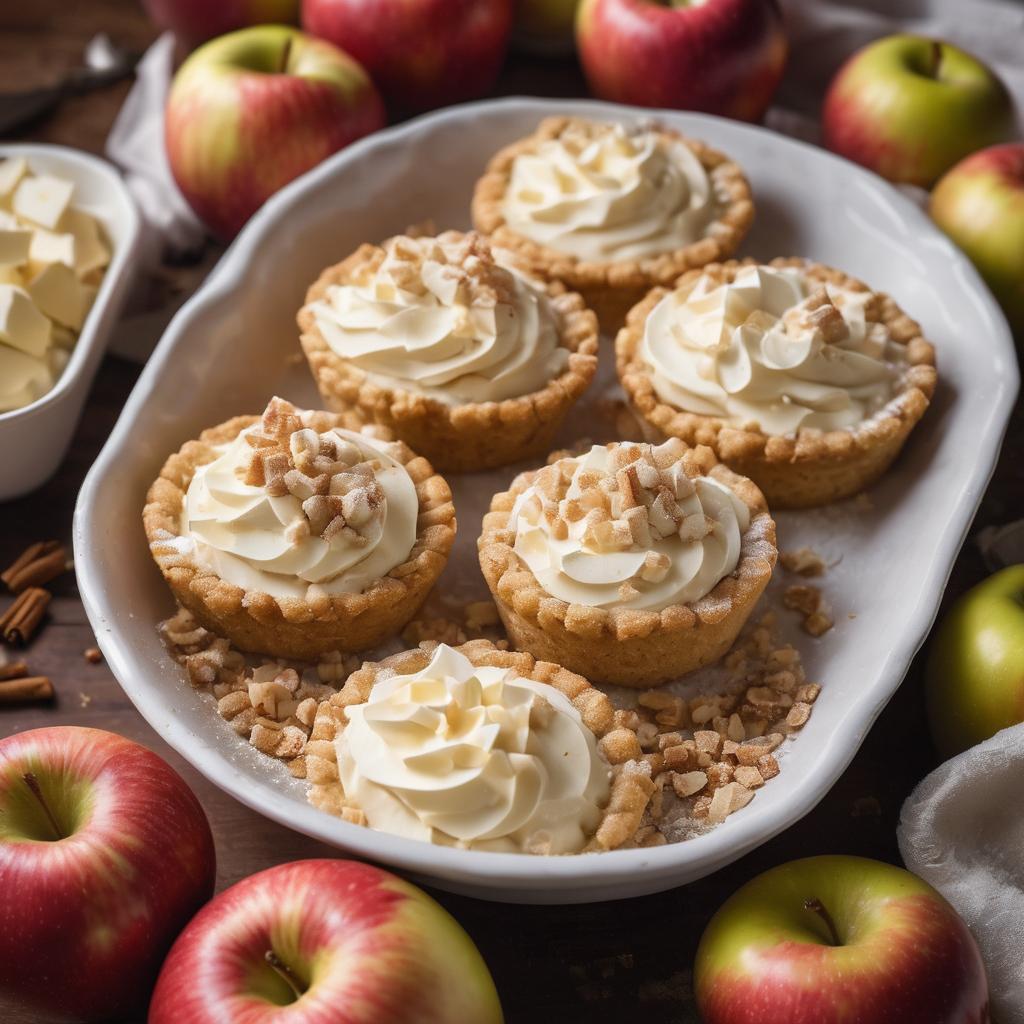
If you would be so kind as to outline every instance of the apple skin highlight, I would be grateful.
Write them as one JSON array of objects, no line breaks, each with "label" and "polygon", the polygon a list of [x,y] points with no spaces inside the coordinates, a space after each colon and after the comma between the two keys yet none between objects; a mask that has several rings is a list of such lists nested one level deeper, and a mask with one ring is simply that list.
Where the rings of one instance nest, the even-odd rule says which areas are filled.
[{"label": "apple skin highlight", "polygon": [[[695,972],[697,1002],[704,1024],[845,1024],[854,1019],[860,1024],[985,1024],[989,1021],[987,980],[977,946],[963,921],[934,889],[902,868],[858,857],[824,856],[795,861],[767,871],[736,891],[710,921],[698,949]],[[805,903],[818,899],[832,918],[840,945],[836,945],[827,921]]]},{"label": "apple skin highlight", "polygon": [[[75,1021],[121,1018],[144,1006],[164,955],[186,922],[214,891],[215,863],[213,840],[203,809],[181,777],[157,755],[138,744],[108,732],[74,727],[56,727],[19,733],[0,742],[0,876],[0,993],[16,1004]],[[25,773],[34,775],[58,822],[71,834],[57,842],[46,834],[47,818],[24,780]]]}]

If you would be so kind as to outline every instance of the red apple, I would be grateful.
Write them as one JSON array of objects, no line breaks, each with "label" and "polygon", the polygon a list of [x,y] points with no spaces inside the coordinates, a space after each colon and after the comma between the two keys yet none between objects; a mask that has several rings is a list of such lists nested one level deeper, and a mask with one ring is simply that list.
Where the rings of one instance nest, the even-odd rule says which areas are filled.
[{"label": "red apple", "polygon": [[502,1012],[490,975],[475,946],[458,924],[425,893],[380,869],[350,860],[305,860],[268,869],[238,883],[208,904],[183,932],[167,957],[151,1002],[148,1024],[225,1024],[242,1021],[267,1024],[501,1024]]},{"label": "red apple", "polygon": [[930,187],[942,173],[967,154],[1009,137],[1013,124],[1012,102],[1005,87],[988,67],[968,53],[944,42],[912,35],[895,35],[876,41],[854,54],[839,70],[828,89],[822,111],[823,142],[829,149],[878,173],[889,180]]},{"label": "red apple", "polygon": [[858,857],[822,856],[790,862],[763,873],[738,890],[715,914],[702,936],[694,968],[697,1003],[704,1024],[936,1024],[987,1024],[988,992],[984,967],[972,935],[954,910],[931,886],[899,867]]},{"label": "red apple", "polygon": [[166,951],[187,921],[214,891],[215,855],[211,832],[202,808],[184,781],[158,755],[122,737],[90,728],[55,727],[16,734],[0,742],[0,995],[12,1005],[75,1020],[119,1019],[144,1005]]},{"label": "red apple", "polygon": [[178,71],[167,100],[165,130],[167,154],[175,180],[199,217],[222,239],[231,239],[269,196],[347,144],[385,125],[385,113],[379,96],[362,67],[331,44],[284,26],[257,26],[214,39],[193,53]]},{"label": "red apple", "polygon": [[342,48],[365,66],[389,103],[396,108],[411,113],[486,95],[496,81],[508,45],[513,13],[513,0],[303,0],[301,16],[303,29]]},{"label": "red apple", "polygon": [[577,15],[576,35],[579,54],[591,90],[602,99],[643,106],[697,110],[752,121],[760,119],[769,104],[782,75],[788,48],[777,0],[583,0]]},{"label": "red apple", "polygon": [[193,45],[221,34],[253,25],[270,23],[293,24],[298,22],[299,0],[196,0],[143,0],[143,5],[150,18],[158,27],[172,31],[182,40]]},{"label": "red apple", "polygon": [[930,212],[935,221],[971,259],[1001,304],[1021,343],[1024,347],[1024,143],[1009,143],[983,150],[958,163],[939,181],[931,195]]}]

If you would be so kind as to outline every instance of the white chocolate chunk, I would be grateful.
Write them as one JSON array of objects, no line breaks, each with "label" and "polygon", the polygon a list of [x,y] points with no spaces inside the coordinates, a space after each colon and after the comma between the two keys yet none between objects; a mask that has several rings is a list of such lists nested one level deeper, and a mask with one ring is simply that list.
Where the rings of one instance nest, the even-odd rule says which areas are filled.
[{"label": "white chocolate chunk", "polygon": [[39,175],[22,179],[16,187],[12,202],[12,209],[18,217],[51,230],[57,227],[70,204],[74,188],[73,183],[50,175]]},{"label": "white chocolate chunk", "polygon": [[13,285],[0,285],[0,340],[21,351],[37,357],[43,356],[50,342],[51,334],[51,323],[35,306],[28,293],[23,289]]},{"label": "white chocolate chunk", "polygon": [[19,227],[13,229],[0,227],[0,265],[18,265],[28,261],[32,234],[31,230]]},{"label": "white chocolate chunk", "polygon": [[54,233],[40,228],[33,233],[29,251],[30,271],[33,277],[47,265],[60,262],[70,267],[75,267],[76,251],[74,235],[64,233]]},{"label": "white chocolate chunk", "polygon": [[0,284],[8,284],[21,286],[25,283],[20,269],[14,265],[10,265],[0,264]]},{"label": "white chocolate chunk", "polygon": [[0,413],[25,406],[50,390],[54,382],[53,376],[45,361],[0,344]]},{"label": "white chocolate chunk", "polygon": [[25,176],[28,170],[26,159],[12,157],[0,162],[0,204],[9,205],[16,187]]},{"label": "white chocolate chunk", "polygon": [[38,309],[52,320],[74,330],[79,331],[96,294],[96,289],[81,283],[73,270],[62,263],[55,263],[47,266],[29,285],[27,291]]},{"label": "white chocolate chunk", "polygon": [[102,238],[97,220],[86,212],[73,207],[67,210],[61,223],[61,230],[74,238],[74,268],[79,276],[83,276],[92,270],[106,266],[110,259],[110,251]]}]

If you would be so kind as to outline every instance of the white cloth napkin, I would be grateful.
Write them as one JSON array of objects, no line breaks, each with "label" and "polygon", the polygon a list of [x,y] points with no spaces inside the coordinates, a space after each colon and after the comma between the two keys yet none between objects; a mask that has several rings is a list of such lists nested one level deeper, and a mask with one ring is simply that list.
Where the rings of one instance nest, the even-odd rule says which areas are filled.
[{"label": "white cloth napkin", "polygon": [[1001,1024],[1024,1024],[1024,815],[1021,811],[1021,793],[1024,788],[1024,724],[1002,730],[992,738],[946,762],[921,782],[903,805],[898,833],[899,845],[906,867],[938,889],[967,922],[979,945],[988,972],[993,1019]]}]

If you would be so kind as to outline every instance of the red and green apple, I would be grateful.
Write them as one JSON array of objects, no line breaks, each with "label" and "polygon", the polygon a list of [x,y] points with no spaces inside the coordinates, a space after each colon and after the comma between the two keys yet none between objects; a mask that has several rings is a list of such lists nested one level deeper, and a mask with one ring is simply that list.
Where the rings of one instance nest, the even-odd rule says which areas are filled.
[{"label": "red and green apple", "polygon": [[490,90],[498,76],[508,44],[513,16],[513,0],[302,0],[301,25],[310,34],[328,40],[350,54],[366,68],[392,108],[406,112],[421,111],[482,96]]},{"label": "red and green apple", "polygon": [[502,1012],[491,977],[476,947],[452,917],[422,891],[382,870],[354,861],[324,859],[294,862],[262,871],[222,892],[199,913],[177,940],[162,969],[150,1007],[148,1024],[219,1024],[242,1020],[276,1024],[501,1024]]},{"label": "red and green apple", "polygon": [[177,0],[143,0],[143,5],[150,18],[158,27],[172,31],[182,40],[192,45],[225,33],[257,24],[297,24],[300,0]]},{"label": "red and green apple", "polygon": [[384,125],[385,113],[379,95],[361,65],[333,45],[286,26],[257,26],[216,38],[195,51],[179,69],[168,97],[165,126],[166,149],[174,179],[197,214],[218,237],[229,241],[269,196],[338,150]]},{"label": "red and green apple", "polygon": [[927,704],[932,736],[941,753],[949,757],[985,740],[1002,729],[1024,721],[1024,564],[1006,567],[965,593],[956,601],[933,634],[926,666]]},{"label": "red and green apple", "polygon": [[858,857],[822,856],[793,861],[762,873],[733,894],[713,917],[702,936],[694,968],[698,1009],[705,1024],[922,1024],[988,1024],[988,986],[979,951],[966,925],[939,893],[914,875],[896,866]]},{"label": "red and green apple", "polygon": [[883,38],[856,52],[837,72],[826,94],[822,110],[823,141],[828,148],[894,182],[908,183],[928,188],[957,161],[974,151],[1009,138],[1013,128],[1013,105],[1005,86],[985,64],[965,51],[944,42],[919,36],[902,34]]},{"label": "red and green apple", "polygon": [[0,741],[0,995],[7,1005],[76,1021],[120,1019],[144,1007],[164,955],[185,924],[214,891],[215,855],[211,831],[201,806],[180,776],[158,756],[136,743],[104,731],[71,727],[55,727],[19,733]]},{"label": "red and green apple", "polygon": [[931,193],[930,214],[937,224],[970,258],[1000,303],[1020,342],[1024,347],[1024,143],[1017,142],[990,147],[964,159],[944,175]]},{"label": "red and green apple", "polygon": [[751,121],[760,119],[770,103],[783,72],[789,48],[777,0],[582,0],[577,16],[576,33],[578,51],[591,91],[602,99],[642,106],[695,110]]}]

